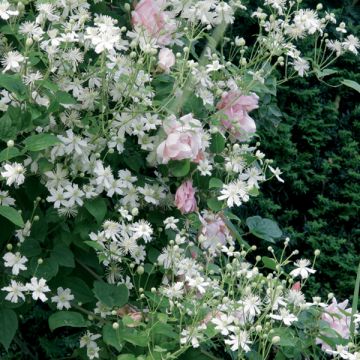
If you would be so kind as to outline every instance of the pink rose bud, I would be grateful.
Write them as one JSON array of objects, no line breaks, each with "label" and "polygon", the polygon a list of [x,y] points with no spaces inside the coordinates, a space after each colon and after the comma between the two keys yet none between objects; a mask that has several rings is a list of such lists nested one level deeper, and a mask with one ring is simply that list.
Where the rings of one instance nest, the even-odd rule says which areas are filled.
[{"label": "pink rose bud", "polygon": [[189,213],[194,211],[197,209],[197,205],[195,197],[195,189],[193,188],[192,181],[190,180],[186,180],[177,190],[175,196],[175,203],[177,207],[181,212],[183,214]]},{"label": "pink rose bud", "polygon": [[171,49],[166,48],[162,48],[159,53],[159,60],[158,65],[160,69],[167,73],[169,72],[171,67],[175,64],[175,56]]},{"label": "pink rose bud", "polygon": [[300,291],[301,289],[301,284],[298,280],[298,282],[294,283],[291,289],[295,291]]},{"label": "pink rose bud", "polygon": [[222,119],[222,125],[227,129],[231,131],[236,138],[241,138],[241,134],[239,132],[236,128],[239,128],[244,131],[250,133],[254,133],[256,130],[256,125],[254,121],[247,113],[257,108],[258,108],[258,97],[255,93],[248,95],[241,95],[241,91],[231,91],[223,94],[221,101],[217,104],[217,108],[222,111],[223,114],[227,116]]},{"label": "pink rose bud", "polygon": [[157,149],[157,158],[159,163],[166,164],[171,160],[178,160],[189,159],[194,162],[197,162],[204,157],[203,151],[205,150],[205,144],[203,140],[203,136],[204,132],[200,123],[199,120],[194,119],[190,113],[177,120],[175,119],[171,119],[164,123],[164,130],[168,137],[161,143],[159,145]]},{"label": "pink rose bud", "polygon": [[132,24],[135,26],[142,27],[151,38],[156,39],[156,42],[161,45],[168,45],[171,41],[171,37],[172,33],[177,29],[173,20],[169,18],[169,14],[163,11],[162,7],[166,6],[165,0],[141,0],[136,6],[132,14]]}]

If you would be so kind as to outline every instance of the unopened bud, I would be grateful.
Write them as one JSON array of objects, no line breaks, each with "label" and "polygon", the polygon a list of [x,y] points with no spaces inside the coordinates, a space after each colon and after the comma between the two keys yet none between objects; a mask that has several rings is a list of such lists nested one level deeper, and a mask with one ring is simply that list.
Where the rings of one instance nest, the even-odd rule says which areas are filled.
[{"label": "unopened bud", "polygon": [[7,147],[11,148],[14,147],[14,141],[12,140],[8,140],[7,143]]}]

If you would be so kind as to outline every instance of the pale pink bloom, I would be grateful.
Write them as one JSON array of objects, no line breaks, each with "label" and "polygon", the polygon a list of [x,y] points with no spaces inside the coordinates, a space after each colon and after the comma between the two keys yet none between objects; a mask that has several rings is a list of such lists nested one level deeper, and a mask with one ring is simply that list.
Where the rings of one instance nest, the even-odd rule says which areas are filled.
[{"label": "pale pink bloom", "polygon": [[162,70],[167,73],[171,70],[169,69],[174,65],[176,60],[175,57],[174,53],[170,49],[166,48],[162,48],[159,53],[159,56],[158,67]]},{"label": "pale pink bloom", "polygon": [[178,120],[172,118],[164,124],[164,129],[168,137],[157,147],[157,156],[159,163],[166,164],[171,160],[178,160],[189,159],[196,163],[203,158],[204,143],[202,139],[203,135],[203,130],[200,122],[193,118],[191,114],[187,114]]},{"label": "pale pink bloom", "polygon": [[258,108],[258,96],[253,93],[249,95],[242,95],[240,91],[229,91],[231,92],[224,93],[221,100],[217,105],[217,108],[227,117],[221,120],[223,126],[228,130],[237,138],[241,138],[243,136],[239,131],[239,129],[247,133],[254,133],[256,130],[256,125],[254,121],[247,113],[257,108]]},{"label": "pale pink bloom", "polygon": [[158,45],[168,45],[171,41],[171,33],[174,31],[173,26],[167,19],[167,14],[160,8],[165,4],[165,0],[141,0],[136,6],[132,14],[132,21],[133,25],[142,27],[148,34],[152,38],[156,38]]},{"label": "pale pink bloom", "polygon": [[[348,299],[338,304],[335,298],[334,298],[331,304],[324,308],[324,312],[322,316],[322,320],[328,323],[330,327],[334,330],[344,339],[349,339],[350,336],[351,308],[346,308],[348,304]],[[319,345],[320,343],[323,350],[331,350],[330,346],[320,339],[318,337],[317,342]],[[350,313],[348,315],[344,314],[344,312]],[[330,335],[325,334],[323,335],[331,337]]]},{"label": "pale pink bloom", "polygon": [[301,289],[301,284],[298,280],[298,282],[294,283],[291,289],[295,291],[298,291],[298,293]]},{"label": "pale pink bloom", "polygon": [[211,252],[215,252],[218,248],[218,244],[226,245],[227,241],[230,237],[230,232],[223,220],[218,214],[213,214],[207,213],[204,217],[200,216],[199,217],[202,224],[201,233],[201,245],[204,249],[208,249]]},{"label": "pale pink bloom", "polygon": [[175,196],[175,203],[177,207],[181,212],[183,214],[189,213],[194,211],[197,209],[197,205],[195,195],[195,188],[193,188],[192,181],[190,180],[186,180],[177,190]]}]

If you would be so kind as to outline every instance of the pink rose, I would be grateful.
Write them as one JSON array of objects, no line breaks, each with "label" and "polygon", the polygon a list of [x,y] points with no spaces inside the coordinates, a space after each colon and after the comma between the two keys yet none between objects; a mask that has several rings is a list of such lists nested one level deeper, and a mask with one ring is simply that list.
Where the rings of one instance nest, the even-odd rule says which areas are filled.
[{"label": "pink rose", "polygon": [[132,14],[132,21],[133,25],[143,27],[151,38],[156,38],[158,44],[163,45],[168,45],[171,41],[171,35],[174,30],[174,24],[170,20],[165,12],[160,8],[165,5],[165,0],[141,0],[136,6]]},{"label": "pink rose", "polygon": [[[336,299],[333,299],[332,303],[328,307],[324,308],[324,312],[322,316],[322,320],[328,323],[332,329],[336,331],[343,339],[349,339],[350,335],[350,327],[351,315],[347,316],[342,312],[340,310],[351,313],[351,308],[346,309],[348,304],[348,300],[346,300],[341,303],[337,303]],[[331,349],[331,347],[320,339],[317,339],[317,343],[320,344],[323,350]]]},{"label": "pink rose", "polygon": [[171,67],[175,64],[175,56],[171,49],[166,48],[162,48],[159,53],[159,56],[158,67],[167,73],[169,72]]},{"label": "pink rose", "polygon": [[193,188],[192,181],[190,180],[186,180],[177,190],[175,196],[175,203],[177,207],[181,212],[183,214],[189,213],[194,211],[197,209],[197,205],[195,197],[195,189]]},{"label": "pink rose", "polygon": [[189,159],[195,162],[197,162],[203,158],[204,154],[203,155],[204,146],[202,138],[203,138],[203,130],[201,124],[198,120],[192,118],[192,114],[188,114],[179,119],[179,121],[173,118],[167,121],[164,125],[164,130],[168,137],[157,147],[157,156],[159,163],[166,164],[171,160],[178,160]]},{"label": "pink rose", "polygon": [[212,214],[208,213],[203,217],[199,217],[202,224],[203,225],[201,229],[201,234],[203,238],[201,242],[201,246],[206,249],[213,253],[218,250],[218,244],[225,245],[229,239],[231,239],[229,230],[221,217],[217,214]]},{"label": "pink rose", "polygon": [[242,135],[239,131],[239,129],[244,131],[248,133],[254,133],[256,130],[256,125],[254,121],[247,113],[257,108],[258,108],[258,96],[253,93],[249,95],[241,95],[241,91],[229,91],[231,92],[224,93],[221,100],[217,105],[217,109],[222,110],[222,113],[226,115],[226,118],[222,119],[222,125],[227,129],[237,138],[241,139]]},{"label": "pink rose", "polygon": [[298,282],[294,283],[292,287],[291,286],[291,290],[293,290],[299,292],[300,292],[301,288],[301,284],[298,280]]}]

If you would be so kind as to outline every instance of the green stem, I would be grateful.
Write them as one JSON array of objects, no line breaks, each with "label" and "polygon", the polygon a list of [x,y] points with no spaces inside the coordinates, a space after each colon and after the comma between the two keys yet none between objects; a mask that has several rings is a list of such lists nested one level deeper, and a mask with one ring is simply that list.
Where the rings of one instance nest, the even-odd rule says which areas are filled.
[{"label": "green stem", "polygon": [[360,262],[358,266],[356,281],[355,284],[353,300],[352,305],[351,320],[350,327],[350,331],[351,337],[354,337],[355,326],[354,321],[354,316],[357,311],[358,306],[358,302],[360,283]]}]

